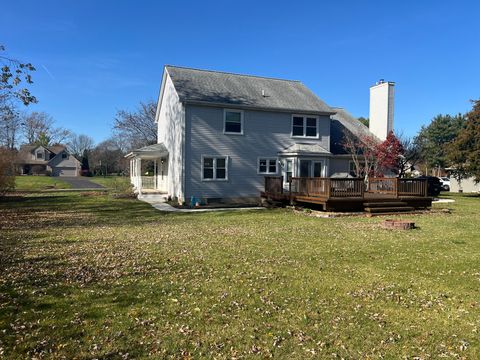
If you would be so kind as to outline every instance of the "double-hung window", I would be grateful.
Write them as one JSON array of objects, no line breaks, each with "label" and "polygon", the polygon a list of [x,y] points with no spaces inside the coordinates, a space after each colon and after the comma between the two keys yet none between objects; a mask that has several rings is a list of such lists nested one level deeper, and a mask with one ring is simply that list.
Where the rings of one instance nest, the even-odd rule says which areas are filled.
[{"label": "double-hung window", "polygon": [[277,169],[277,159],[275,158],[258,158],[258,173],[261,174],[276,174],[278,170]]},{"label": "double-hung window", "polygon": [[232,134],[243,135],[243,111],[239,110],[232,110],[224,109],[224,134]]},{"label": "double-hung window", "polygon": [[318,138],[318,117],[312,116],[294,115],[292,118],[292,136],[295,137]]},{"label": "double-hung window", "polygon": [[228,156],[202,156],[202,180],[207,181],[211,181],[215,180],[220,181],[224,181],[228,180]]}]

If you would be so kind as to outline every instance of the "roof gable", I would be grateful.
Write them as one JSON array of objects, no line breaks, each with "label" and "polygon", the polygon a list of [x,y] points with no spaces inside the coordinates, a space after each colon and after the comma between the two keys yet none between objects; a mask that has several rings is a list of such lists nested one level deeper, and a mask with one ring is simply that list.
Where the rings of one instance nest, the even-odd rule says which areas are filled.
[{"label": "roof gable", "polygon": [[212,105],[221,105],[268,110],[305,112],[325,114],[334,114],[333,110],[304,85],[298,81],[287,80],[254,76],[179,67],[167,65],[165,68],[173,83],[179,97],[182,102]]},{"label": "roof gable", "polygon": [[74,161],[79,162],[80,162],[75,156],[68,151],[66,147],[62,145],[58,145],[56,149],[54,150],[60,150],[49,160],[49,164],[52,163],[56,163],[59,159],[63,159],[61,158],[61,154],[65,153],[68,154],[70,160],[71,157]]},{"label": "roof gable", "polygon": [[349,133],[357,137],[368,136],[374,136],[367,127],[356,118],[345,110],[341,108],[333,108],[336,112],[331,118],[330,147],[330,151],[334,154],[347,154],[347,151],[343,147],[343,142],[345,133]]}]

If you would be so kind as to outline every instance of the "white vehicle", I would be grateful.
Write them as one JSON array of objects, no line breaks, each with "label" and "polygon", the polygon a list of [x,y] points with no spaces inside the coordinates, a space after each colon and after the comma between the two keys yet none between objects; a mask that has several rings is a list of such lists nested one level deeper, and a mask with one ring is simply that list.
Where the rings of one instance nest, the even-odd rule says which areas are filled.
[{"label": "white vehicle", "polygon": [[450,191],[450,187],[451,183],[450,182],[450,178],[446,177],[439,177],[439,179],[441,183],[442,189],[445,191]]}]

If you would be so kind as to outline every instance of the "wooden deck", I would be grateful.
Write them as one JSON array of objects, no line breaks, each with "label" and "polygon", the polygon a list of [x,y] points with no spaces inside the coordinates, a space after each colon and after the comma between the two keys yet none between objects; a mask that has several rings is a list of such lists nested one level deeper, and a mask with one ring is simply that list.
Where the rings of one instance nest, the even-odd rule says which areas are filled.
[{"label": "wooden deck", "polygon": [[429,208],[433,199],[427,196],[427,182],[423,179],[375,178],[370,178],[366,187],[364,179],[354,178],[291,178],[286,189],[282,177],[265,177],[265,190],[260,194],[264,198],[278,202],[294,204],[299,203],[320,205],[325,211],[366,211],[370,213],[377,213],[399,211],[409,211],[422,208]]}]

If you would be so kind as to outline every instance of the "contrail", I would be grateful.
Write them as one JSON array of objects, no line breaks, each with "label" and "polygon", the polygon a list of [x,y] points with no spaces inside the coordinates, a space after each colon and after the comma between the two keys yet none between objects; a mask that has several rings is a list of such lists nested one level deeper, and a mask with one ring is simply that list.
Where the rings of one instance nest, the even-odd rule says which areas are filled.
[{"label": "contrail", "polygon": [[45,65],[41,64],[43,65],[41,65],[43,68],[52,79],[55,80],[55,78]]}]

